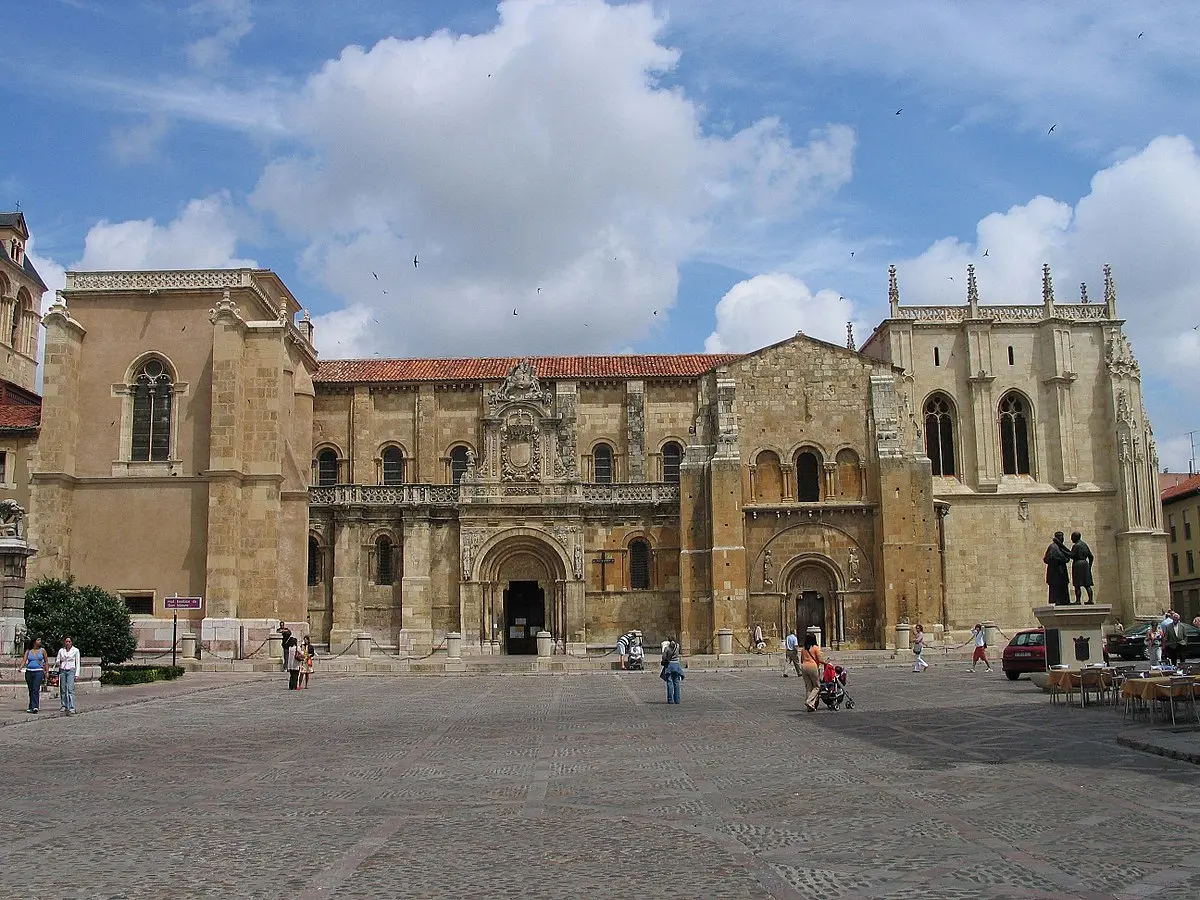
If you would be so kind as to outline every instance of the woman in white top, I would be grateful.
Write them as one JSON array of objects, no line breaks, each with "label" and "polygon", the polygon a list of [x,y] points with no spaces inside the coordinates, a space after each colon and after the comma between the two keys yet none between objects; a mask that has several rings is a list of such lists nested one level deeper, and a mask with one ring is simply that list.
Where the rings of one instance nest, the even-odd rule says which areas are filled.
[{"label": "woman in white top", "polygon": [[75,697],[75,686],[77,674],[80,666],[80,652],[73,644],[72,636],[68,635],[63,638],[63,643],[57,654],[57,665],[59,672],[60,710],[68,715],[76,714]]}]

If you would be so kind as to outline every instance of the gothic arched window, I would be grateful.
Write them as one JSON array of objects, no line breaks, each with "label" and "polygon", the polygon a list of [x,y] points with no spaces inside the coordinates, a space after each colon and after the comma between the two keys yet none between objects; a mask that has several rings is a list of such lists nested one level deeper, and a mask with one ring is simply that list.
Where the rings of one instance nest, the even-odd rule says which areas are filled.
[{"label": "gothic arched window", "polygon": [[932,474],[936,476],[952,476],[957,475],[955,460],[954,441],[953,406],[950,400],[945,394],[937,393],[929,397],[924,408],[925,450],[932,464]]},{"label": "gothic arched window", "polygon": [[468,448],[463,445],[458,445],[451,450],[450,455],[451,479],[453,484],[459,484],[467,471],[468,465]]},{"label": "gothic arched window", "polygon": [[637,590],[646,590],[650,588],[650,563],[651,555],[649,543],[645,539],[637,538],[629,543],[630,588]]},{"label": "gothic arched window", "polygon": [[999,407],[999,419],[1002,467],[1003,475],[1031,475],[1029,435],[1029,407],[1024,398],[1016,392],[1010,392],[1002,398]]},{"label": "gothic arched window", "polygon": [[131,450],[130,459],[134,461],[166,461],[170,459],[171,440],[172,379],[163,361],[152,357],[145,362],[134,378]]},{"label": "gothic arched window", "polygon": [[389,446],[384,449],[381,455],[382,461],[382,484],[387,485],[398,485],[405,482],[405,460],[402,449],[395,446]]},{"label": "gothic arched window", "polygon": [[327,448],[317,453],[317,486],[331,486],[337,484],[339,479],[339,460],[337,451]]},{"label": "gothic arched window", "polygon": [[381,585],[391,585],[394,580],[394,545],[390,537],[382,535],[375,541],[375,583]]},{"label": "gothic arched window", "polygon": [[613,483],[613,450],[608,444],[600,443],[593,448],[593,481],[597,483]]},{"label": "gothic arched window", "polygon": [[669,483],[680,483],[680,468],[683,452],[681,445],[673,440],[663,445],[662,452],[663,481]]},{"label": "gothic arched window", "polygon": [[821,478],[821,460],[815,451],[807,450],[798,454],[796,461],[797,487],[797,500],[801,502],[818,502],[821,498],[820,482]]}]

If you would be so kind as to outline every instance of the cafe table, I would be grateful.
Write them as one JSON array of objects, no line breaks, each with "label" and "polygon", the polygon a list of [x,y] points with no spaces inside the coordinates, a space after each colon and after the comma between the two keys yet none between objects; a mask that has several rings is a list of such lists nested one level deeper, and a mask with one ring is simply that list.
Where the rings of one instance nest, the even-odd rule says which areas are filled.
[{"label": "cafe table", "polygon": [[[1128,710],[1130,703],[1152,704],[1158,696],[1169,697],[1172,701],[1179,699],[1192,703],[1196,697],[1200,697],[1200,676],[1163,675],[1150,677],[1131,677],[1124,682],[1121,693]],[[1170,694],[1161,693],[1160,689],[1164,687],[1170,689]]]}]

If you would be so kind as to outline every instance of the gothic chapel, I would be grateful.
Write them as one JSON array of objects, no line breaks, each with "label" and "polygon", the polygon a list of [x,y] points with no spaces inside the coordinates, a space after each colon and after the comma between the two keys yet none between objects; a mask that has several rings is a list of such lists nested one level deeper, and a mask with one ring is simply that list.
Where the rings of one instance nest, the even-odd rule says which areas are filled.
[{"label": "gothic chapel", "polygon": [[171,595],[203,597],[193,627],[207,653],[237,655],[282,620],[308,625],[315,641],[338,651],[364,630],[383,648],[424,653],[459,631],[465,653],[530,653],[538,630],[551,631],[557,651],[580,654],[637,627],[651,640],[677,635],[690,653],[713,652],[717,630],[730,627],[743,645],[755,622],[770,635],[815,624],[835,647],[885,648],[901,618],[960,631],[985,618],[1008,630],[1029,624],[1046,594],[1041,556],[1054,530],[1080,530],[1095,552],[1097,593],[1123,621],[1157,610],[1168,594],[1154,439],[1142,405],[1139,368],[1123,331],[1112,278],[1106,269],[1104,302],[1059,302],[1046,270],[1041,305],[984,305],[971,272],[964,306],[904,306],[891,270],[889,314],[860,350],[799,335],[747,354],[443,359],[317,360],[311,323],[283,282],[269,270],[74,272],[43,320],[46,344],[39,433],[30,476],[31,575],[70,575],[124,596],[146,647],[169,636]]}]

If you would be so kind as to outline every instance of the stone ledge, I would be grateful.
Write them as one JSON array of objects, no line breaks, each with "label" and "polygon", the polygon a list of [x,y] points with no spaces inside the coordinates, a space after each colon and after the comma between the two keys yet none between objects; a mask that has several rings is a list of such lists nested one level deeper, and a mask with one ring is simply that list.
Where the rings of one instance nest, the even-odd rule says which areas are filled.
[{"label": "stone ledge", "polygon": [[1125,732],[1117,736],[1117,744],[1128,748],[1200,766],[1200,725],[1183,728],[1159,729],[1149,732]]}]

